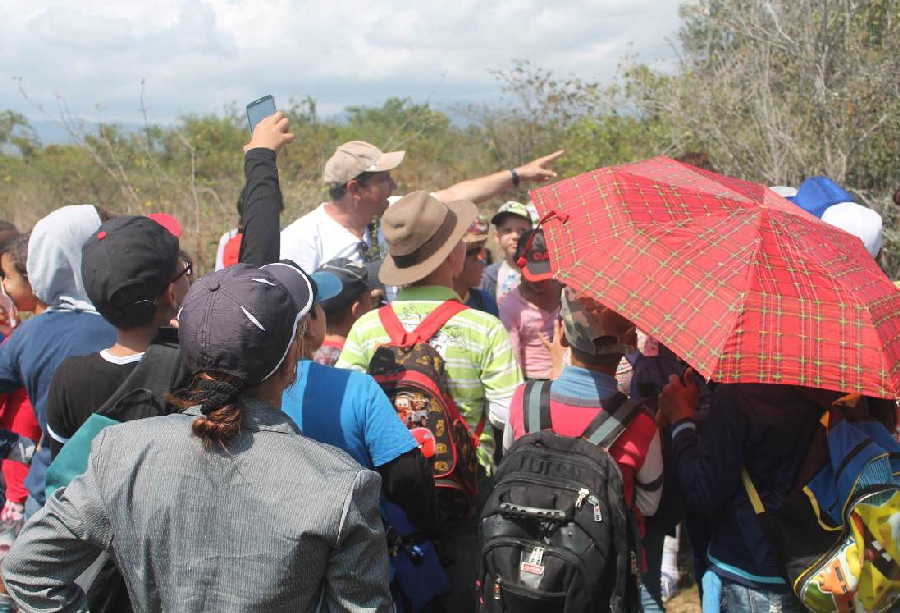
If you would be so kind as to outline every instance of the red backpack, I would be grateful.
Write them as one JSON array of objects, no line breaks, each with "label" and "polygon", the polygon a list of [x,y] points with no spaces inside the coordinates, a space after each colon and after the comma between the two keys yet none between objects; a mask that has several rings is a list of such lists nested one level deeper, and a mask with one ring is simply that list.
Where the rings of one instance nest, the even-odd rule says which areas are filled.
[{"label": "red backpack", "polygon": [[380,385],[392,402],[399,417],[415,436],[425,457],[431,461],[441,506],[453,517],[470,517],[475,512],[478,487],[478,462],[476,452],[486,422],[484,413],[474,433],[469,428],[449,391],[444,360],[428,342],[453,316],[468,308],[457,300],[447,300],[423,320],[415,330],[407,333],[390,304],[381,308],[378,315],[391,341],[377,348],[369,364],[368,372]]}]

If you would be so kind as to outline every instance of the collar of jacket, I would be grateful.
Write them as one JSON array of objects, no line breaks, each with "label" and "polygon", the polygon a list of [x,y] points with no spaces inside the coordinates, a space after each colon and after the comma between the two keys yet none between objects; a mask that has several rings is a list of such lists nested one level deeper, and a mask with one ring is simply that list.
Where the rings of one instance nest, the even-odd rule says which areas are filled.
[{"label": "collar of jacket", "polygon": [[[241,406],[242,428],[254,431],[270,431],[284,433],[301,433],[296,425],[284,412],[250,396],[241,396],[238,400]],[[202,415],[199,404],[182,411],[184,415],[197,416]]]}]

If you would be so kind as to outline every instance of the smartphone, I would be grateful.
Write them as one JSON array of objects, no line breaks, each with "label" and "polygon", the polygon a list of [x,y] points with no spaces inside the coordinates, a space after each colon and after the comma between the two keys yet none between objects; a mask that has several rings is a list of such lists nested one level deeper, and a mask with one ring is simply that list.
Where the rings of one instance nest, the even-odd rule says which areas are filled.
[{"label": "smartphone", "polygon": [[264,118],[274,114],[276,111],[273,95],[266,95],[248,104],[246,108],[249,125],[251,134],[258,123]]}]

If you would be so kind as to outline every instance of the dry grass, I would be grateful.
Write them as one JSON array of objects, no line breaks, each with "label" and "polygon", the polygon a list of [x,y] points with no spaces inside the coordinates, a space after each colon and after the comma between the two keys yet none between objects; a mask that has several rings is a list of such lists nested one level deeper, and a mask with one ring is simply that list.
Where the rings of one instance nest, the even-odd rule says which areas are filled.
[{"label": "dry grass", "polygon": [[701,609],[698,590],[696,586],[682,590],[666,604],[665,608],[667,612],[678,613],[700,613]]}]

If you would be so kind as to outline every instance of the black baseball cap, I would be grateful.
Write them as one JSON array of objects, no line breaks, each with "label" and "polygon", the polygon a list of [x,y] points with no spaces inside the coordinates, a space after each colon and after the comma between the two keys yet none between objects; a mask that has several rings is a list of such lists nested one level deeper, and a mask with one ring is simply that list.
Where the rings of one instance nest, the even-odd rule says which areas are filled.
[{"label": "black baseball cap", "polygon": [[364,265],[359,264],[347,258],[335,258],[322,266],[317,273],[325,272],[330,273],[337,277],[342,285],[341,291],[331,299],[321,301],[322,307],[326,312],[335,312],[348,306],[364,292],[380,287],[380,283],[377,278],[377,273],[380,262],[374,262]]},{"label": "black baseball cap", "polygon": [[340,291],[340,281],[328,272],[318,276],[320,284],[293,262],[283,261],[258,268],[242,263],[205,275],[192,286],[186,297],[179,316],[179,335],[181,351],[185,364],[192,373],[211,371],[228,374],[241,379],[248,386],[258,385],[275,373],[285,359],[300,321],[309,313],[318,299],[325,299]]},{"label": "black baseball cap", "polygon": [[143,323],[155,312],[157,299],[174,278],[179,256],[179,240],[164,227],[147,216],[116,216],[103,223],[82,246],[82,275],[86,293],[98,312],[116,326],[126,323],[137,325]]},{"label": "black baseball cap", "polygon": [[538,228],[524,233],[519,239],[516,248],[516,264],[522,272],[522,276],[529,281],[545,281],[553,278],[553,272],[550,268],[550,254],[547,250],[547,243],[544,239],[544,231]]}]

